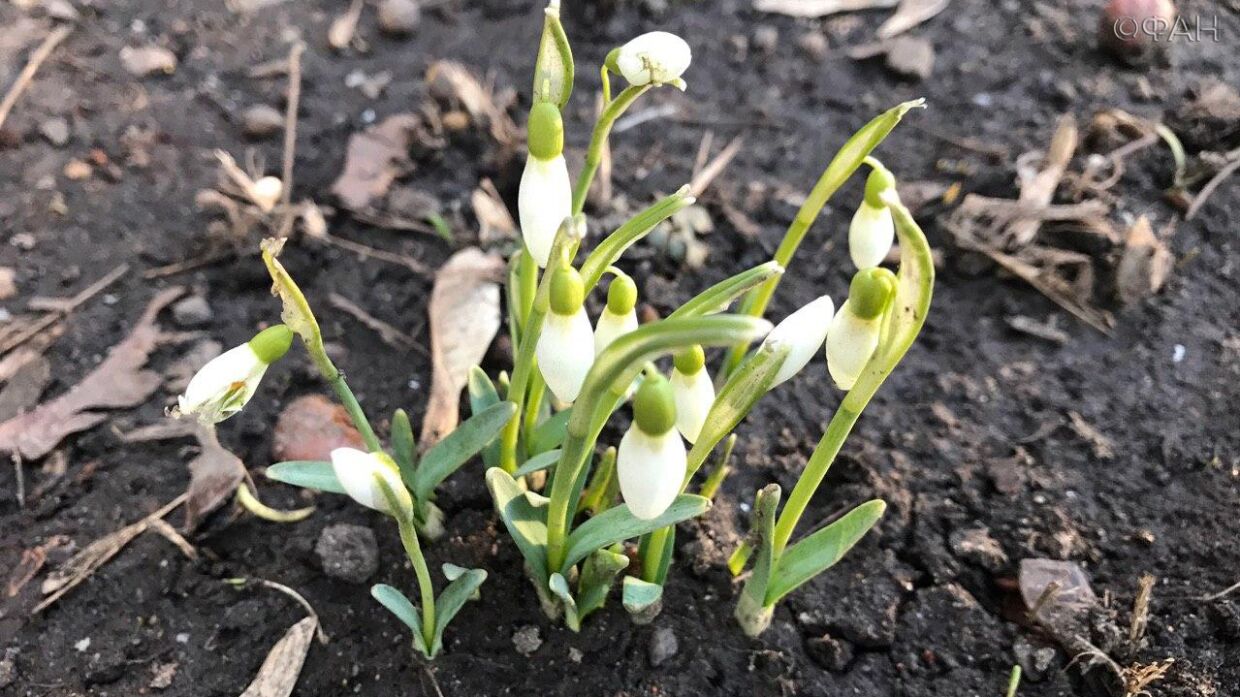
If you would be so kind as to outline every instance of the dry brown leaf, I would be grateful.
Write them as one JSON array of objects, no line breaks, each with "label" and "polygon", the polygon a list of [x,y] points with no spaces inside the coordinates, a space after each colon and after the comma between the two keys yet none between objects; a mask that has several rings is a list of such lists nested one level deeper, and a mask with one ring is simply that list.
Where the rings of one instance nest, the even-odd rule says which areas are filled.
[{"label": "dry brown leaf", "polygon": [[[41,395],[51,379],[51,364],[44,356],[24,350],[15,352],[0,362],[0,379],[5,383],[0,391],[0,421],[10,419],[36,405]],[[9,358],[15,359],[10,363]]]},{"label": "dry brown leaf", "polygon": [[1087,421],[1081,414],[1073,410],[1068,413],[1070,426],[1075,433],[1090,444],[1094,456],[1099,459],[1113,459],[1115,455],[1114,444],[1112,440]]},{"label": "dry brown leaf", "polygon": [[782,14],[795,17],[810,18],[824,17],[833,14],[864,10],[895,7],[901,0],[755,0],[754,6],[758,11]]},{"label": "dry brown leaf", "polygon": [[882,24],[876,32],[877,38],[885,40],[895,37],[932,18],[944,10],[949,5],[949,0],[902,0],[896,12]]},{"label": "dry brown leaf", "polygon": [[211,512],[232,496],[245,476],[246,470],[241,460],[219,443],[213,427],[199,425],[195,434],[203,450],[189,464],[190,482],[186,491],[187,499],[185,509],[185,530],[192,531]]},{"label": "dry brown leaf", "polygon": [[88,545],[48,576],[41,585],[41,592],[46,595],[51,594],[32,610],[31,614],[36,614],[49,606],[89,577],[99,568],[117,554],[131,541],[150,527],[150,520],[161,519],[186,500],[187,495],[183,494],[155,512],[137,522],[110,533]]},{"label": "dry brown leaf", "polygon": [[511,146],[517,142],[518,128],[507,113],[505,101],[497,98],[492,88],[486,86],[465,66],[454,61],[440,60],[430,65],[426,74],[426,82],[432,94],[444,101],[456,101],[466,110],[475,124],[487,127],[492,138],[502,146]]},{"label": "dry brown leaf", "polygon": [[166,663],[157,663],[152,666],[152,678],[147,687],[156,690],[161,690],[165,689],[171,685],[179,666],[178,662],[168,662]]},{"label": "dry brown leaf", "polygon": [[[1075,152],[1079,137],[1075,119],[1069,114],[1065,114],[1060,119],[1055,133],[1039,168],[1018,167],[1020,186],[1019,202],[1024,207],[1035,210],[1045,208],[1050,204]],[[1010,246],[1023,247],[1035,239],[1044,218],[1031,216],[1013,221],[1008,227],[1007,234]]]},{"label": "dry brown leaf", "polygon": [[332,185],[332,192],[347,210],[361,210],[367,208],[374,200],[383,196],[396,178],[408,172],[412,165],[408,154],[412,133],[420,126],[420,119],[416,114],[403,113],[390,116],[374,126],[349,138],[343,171]]},{"label": "dry brown leaf", "polygon": [[471,247],[457,253],[447,261],[437,274],[429,303],[429,315],[433,372],[430,398],[422,427],[421,444],[426,448],[454,429],[458,423],[460,393],[467,381],[469,370],[480,363],[501,323],[499,282],[506,266],[501,258]]},{"label": "dry brown leaf", "polygon": [[107,410],[132,407],[146,402],[163,383],[162,376],[144,368],[151,352],[170,338],[161,333],[156,323],[159,312],[185,292],[180,286],[163,290],[153,298],[129,336],[113,348],[101,364],[69,391],[41,405],[32,411],[0,424],[0,451],[18,454],[25,459],[37,459],[49,453],[64,437],[96,426],[107,418]]},{"label": "dry brown leaf", "polygon": [[311,394],[294,399],[280,414],[273,431],[272,456],[275,461],[296,460],[329,460],[331,450],[341,447],[363,448],[363,440],[344,408],[320,394]]},{"label": "dry brown leaf", "polygon": [[306,617],[291,627],[269,652],[253,681],[240,697],[288,697],[292,692],[298,679],[316,629],[317,623],[314,617]]},{"label": "dry brown leaf", "polygon": [[16,597],[21,591],[46,564],[48,550],[71,544],[71,540],[65,535],[55,535],[41,545],[23,550],[22,557],[12,571],[6,589],[6,597],[11,598]]},{"label": "dry brown leaf", "polygon": [[328,43],[333,49],[340,50],[348,46],[354,38],[361,12],[364,5],[364,0],[353,0],[349,8],[343,13],[334,19],[328,31]]},{"label": "dry brown leaf", "polygon": [[1174,264],[1173,256],[1163,241],[1155,234],[1147,217],[1141,216],[1127,231],[1123,252],[1117,267],[1115,280],[1117,297],[1125,305],[1134,304],[1159,291],[1167,280]]},{"label": "dry brown leaf", "polygon": [[479,225],[479,240],[481,244],[486,245],[505,240],[515,239],[518,233],[518,228],[507,207],[490,179],[483,179],[471,195],[471,202],[474,213]]}]

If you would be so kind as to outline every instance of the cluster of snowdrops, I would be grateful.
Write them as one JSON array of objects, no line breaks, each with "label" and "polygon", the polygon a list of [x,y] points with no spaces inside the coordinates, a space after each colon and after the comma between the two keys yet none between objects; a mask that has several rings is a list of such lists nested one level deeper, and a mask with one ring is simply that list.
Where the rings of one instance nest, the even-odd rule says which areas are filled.
[{"label": "cluster of snowdrops", "polygon": [[[587,226],[582,208],[613,124],[643,93],[667,86],[683,90],[692,52],[684,39],[666,32],[645,33],[611,52],[600,70],[604,106],[593,130],[582,170],[574,181],[565,162],[562,114],[576,71],[555,0],[545,10],[528,123],[528,155],[518,194],[522,245],[511,254],[506,297],[513,350],[513,370],[493,380],[477,367],[469,378],[470,417],[437,444],[419,450],[406,412],[395,411],[386,448],[325,348],[308,300],[278,259],[280,241],[264,242],[263,257],[283,304],[282,321],[208,363],[191,381],[176,411],[214,425],[235,414],[253,397],[268,366],[282,357],[297,337],[356,425],[367,449],[339,448],[325,461],[282,462],[266,470],[270,479],[343,495],[393,518],[416,575],[417,603],[392,586],[375,585],[371,594],[412,630],[414,646],[429,659],[442,649],[444,627],[485,582],[486,571],[445,565],[446,586],[439,595],[420,546],[442,534],[442,514],[434,503],[436,485],[479,455],[486,464],[485,482],[546,614],[576,630],[587,615],[603,606],[619,578],[623,606],[637,622],[648,622],[661,611],[664,584],[672,564],[676,523],[704,514],[727,472],[737,427],[762,396],[794,378],[825,347],[826,369],[845,395],[782,509],[778,484],[756,492],[748,537],[728,561],[733,575],[751,569],[735,609],[738,622],[751,637],[764,631],[780,599],[837,562],[883,515],[883,501],[869,501],[794,543],[792,534],[859,415],[916,338],[929,308],[934,273],[927,241],[897,196],[894,177],[871,153],[917,102],[900,104],[864,126],[835,155],[787,231],[772,260],[713,285],[663,318],[640,325],[635,311],[641,284],[618,266],[626,249],[694,200],[685,189],[657,201],[580,254]],[[856,271],[840,308],[825,294],[772,325],[762,316],[793,256],[824,204],[849,177],[868,167],[864,193],[848,230],[848,247]],[[606,425],[628,405],[632,422],[614,448],[598,443]],[[584,302],[605,285],[606,304],[592,322]],[[897,272],[883,267],[898,238]],[[714,451],[720,454],[707,477],[696,476]],[[614,96],[611,80],[627,83]]]}]

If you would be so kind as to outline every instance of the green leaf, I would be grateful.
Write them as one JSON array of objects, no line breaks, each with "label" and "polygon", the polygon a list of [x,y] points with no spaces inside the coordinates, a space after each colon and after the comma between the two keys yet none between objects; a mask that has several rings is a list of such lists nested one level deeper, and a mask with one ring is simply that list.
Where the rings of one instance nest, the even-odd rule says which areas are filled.
[{"label": "green leaf", "polygon": [[757,636],[768,626],[771,616],[770,603],[766,602],[768,587],[776,561],[774,547],[774,533],[776,513],[781,495],[780,485],[772,483],[760,490],[756,496],[751,526],[751,540],[757,557],[752,574],[745,584],[736,609],[736,618],[748,636]]},{"label": "green leaf", "polygon": [[591,554],[584,562],[578,584],[578,596],[577,609],[579,621],[604,605],[613,582],[617,575],[628,567],[629,561],[627,556],[613,549],[600,549]]},{"label": "green leaf", "polygon": [[515,413],[516,405],[511,402],[501,402],[486,409],[464,422],[424,454],[416,473],[412,491],[419,500],[427,500],[437,485],[449,476],[496,438],[500,431]]},{"label": "green leaf", "polygon": [[272,465],[266,469],[266,476],[270,479],[292,485],[319,490],[331,493],[346,494],[345,490],[336,477],[331,462],[325,461],[285,461]]},{"label": "green leaf", "polygon": [[648,582],[634,576],[625,576],[622,587],[622,603],[625,609],[631,616],[634,622],[638,624],[649,624],[661,611],[663,589],[662,585]]},{"label": "green leaf", "polygon": [[606,269],[617,261],[630,246],[650,233],[658,224],[692,203],[693,199],[687,186],[675,193],[662,199],[634,216],[602,240],[582,263],[580,273],[585,291],[587,295],[598,283]]},{"label": "green leaf", "polygon": [[775,261],[770,261],[735,275],[712,286],[686,302],[670,314],[668,318],[698,316],[721,312],[738,297],[762,283],[783,273],[783,267]]},{"label": "green leaf", "polygon": [[544,27],[535,63],[533,93],[541,99],[552,102],[562,109],[567,103],[573,87],[575,67],[570,47],[560,20],[558,0],[552,0],[545,10]]},{"label": "green leaf", "polygon": [[393,457],[399,468],[402,480],[408,488],[412,488],[415,479],[414,475],[416,462],[415,442],[411,424],[407,413],[402,409],[396,409],[393,415],[391,426],[391,444],[393,452]]},{"label": "green leaf", "polygon": [[422,624],[420,611],[403,593],[394,587],[386,584],[377,584],[371,587],[371,596],[393,614],[411,630],[415,636],[421,638]]},{"label": "green leaf", "polygon": [[559,570],[563,573],[595,551],[619,542],[641,536],[659,528],[675,524],[702,514],[710,508],[710,502],[703,497],[687,494],[679,495],[664,513],[652,520],[643,520],[633,516],[626,505],[622,504],[607,510],[585,522],[571,533],[569,537],[565,561]]},{"label": "green leaf", "polygon": [[[468,392],[471,414],[475,416],[481,414],[484,410],[502,401],[494,384],[480,367],[474,366],[470,371],[468,381]],[[484,464],[488,468],[499,465],[499,445],[498,440],[486,446],[481,452]]]},{"label": "green leaf", "polygon": [[768,586],[765,590],[765,604],[769,606],[775,604],[790,592],[838,562],[878,521],[885,512],[886,504],[881,500],[873,500],[860,505],[830,525],[808,536],[785,550],[777,561]]},{"label": "green leaf", "polygon": [[454,579],[443,591],[436,600],[436,618],[433,641],[430,653],[432,657],[438,654],[442,648],[442,637],[447,626],[468,600],[474,597],[487,577],[487,571],[480,569],[468,569]]},{"label": "green leaf", "polygon": [[546,420],[536,426],[532,431],[528,448],[530,454],[539,454],[559,447],[564,441],[567,431],[567,424],[572,414],[573,409],[569,408],[556,413]]},{"label": "green leaf", "polygon": [[528,475],[554,466],[558,461],[562,452],[558,449],[541,453],[530,458],[517,469],[513,474],[514,478]]},{"label": "green leaf", "polygon": [[547,533],[545,510],[532,505],[514,479],[500,468],[490,468],[486,474],[486,482],[498,511],[506,527],[531,569],[536,579],[548,578],[546,553]]},{"label": "green leaf", "polygon": [[560,573],[553,573],[548,582],[548,586],[552,593],[560,599],[565,615],[565,620],[568,627],[575,632],[580,631],[580,618],[577,611],[577,604],[573,597],[567,581]]}]

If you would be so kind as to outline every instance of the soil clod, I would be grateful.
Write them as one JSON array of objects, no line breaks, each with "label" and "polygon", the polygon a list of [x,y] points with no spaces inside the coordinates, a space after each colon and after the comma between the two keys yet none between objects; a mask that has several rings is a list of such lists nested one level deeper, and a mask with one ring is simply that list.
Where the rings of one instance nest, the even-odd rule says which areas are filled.
[{"label": "soil clod", "polygon": [[315,551],[320,561],[324,573],[330,577],[356,584],[366,583],[378,570],[379,562],[377,544],[373,531],[367,527],[350,524],[335,524],[324,528],[315,545]]}]

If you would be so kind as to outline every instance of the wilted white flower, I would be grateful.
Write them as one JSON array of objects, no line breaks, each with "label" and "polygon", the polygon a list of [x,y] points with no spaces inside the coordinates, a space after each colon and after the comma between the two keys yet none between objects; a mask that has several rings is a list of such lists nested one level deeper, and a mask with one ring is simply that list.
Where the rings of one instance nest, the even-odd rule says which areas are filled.
[{"label": "wilted white flower", "polygon": [[687,454],[683,442],[675,429],[676,413],[671,385],[663,376],[655,375],[646,378],[638,389],[634,401],[634,421],[621,440],[618,448],[616,464],[621,494],[631,513],[639,519],[648,520],[656,518],[668,509],[679,493],[687,469]]},{"label": "wilted white flower", "polygon": [[547,385],[558,400],[569,402],[576,400],[594,359],[594,335],[583,304],[584,292],[581,279],[577,271],[568,266],[554,269],[550,289],[550,309],[545,318],[535,350],[540,370]]},{"label": "wilted white flower", "polygon": [[616,66],[628,82],[633,85],[676,83],[691,64],[691,51],[689,45],[681,37],[668,32],[656,31],[640,35],[629,41],[618,49],[615,58]]},{"label": "wilted white flower", "polygon": [[871,172],[867,180],[864,199],[851,220],[849,232],[849,249],[851,258],[858,269],[876,268],[884,260],[892,248],[895,237],[894,221],[891,211],[883,201],[883,195],[888,191],[894,189],[895,181],[890,172],[876,167]]},{"label": "wilted white flower", "polygon": [[595,356],[599,354],[618,338],[638,328],[639,325],[635,310],[637,294],[636,286],[630,277],[619,274],[611,283],[608,289],[608,298],[606,306],[600,315],[595,327],[594,340]]},{"label": "wilted white flower", "polygon": [[834,314],[834,306],[830,296],[823,295],[790,314],[774,328],[764,341],[765,346],[787,346],[790,350],[771,384],[772,389],[798,374],[823,344],[827,338]]},{"label": "wilted white flower", "polygon": [[700,346],[695,346],[676,356],[670,382],[672,388],[676,413],[676,428],[689,443],[695,443],[705,422],[716,396],[713,382],[704,367],[704,354]]},{"label": "wilted white flower", "polygon": [[208,362],[190,380],[183,395],[179,396],[176,416],[194,416],[204,423],[213,424],[223,421],[240,411],[253,396],[269,365],[283,356],[291,345],[293,334],[289,328],[282,324],[261,332],[248,342],[227,351]]},{"label": "wilted white flower", "polygon": [[521,232],[527,248],[540,268],[546,268],[558,227],[571,215],[572,201],[572,188],[563,151],[563,129],[560,113],[554,104],[539,101],[531,111],[529,126],[529,153],[520,183],[518,198],[518,209]]},{"label": "wilted white flower", "polygon": [[402,513],[407,515],[413,505],[411,496],[401,479],[398,467],[383,453],[370,453],[352,448],[343,447],[332,450],[330,454],[334,474],[348,496],[364,506],[389,514],[395,514],[376,478],[381,478],[393,492]]}]

